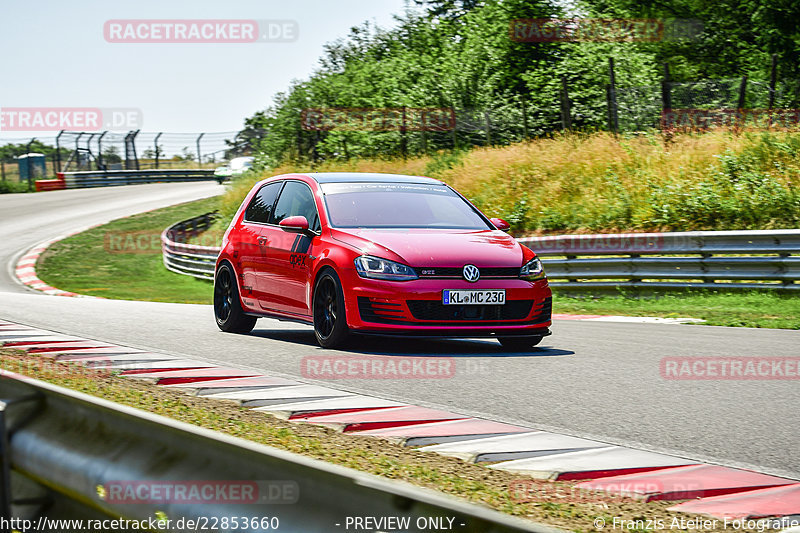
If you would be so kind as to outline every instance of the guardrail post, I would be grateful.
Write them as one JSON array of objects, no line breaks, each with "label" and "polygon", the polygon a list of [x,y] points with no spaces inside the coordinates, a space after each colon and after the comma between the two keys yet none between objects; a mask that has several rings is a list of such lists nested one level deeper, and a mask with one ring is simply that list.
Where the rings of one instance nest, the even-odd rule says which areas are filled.
[{"label": "guardrail post", "polygon": [[637,267],[635,259],[639,258],[641,256],[638,254],[630,254],[629,256],[630,260],[629,265],[630,278],[631,283],[635,283],[641,281],[641,278],[637,276]]},{"label": "guardrail post", "polygon": [[786,279],[786,276],[788,273],[787,264],[783,261],[791,256],[791,254],[787,252],[780,252],[779,255],[781,262],[779,266],[779,272],[778,272],[781,276],[781,283],[784,288],[794,284],[796,280],[790,279]]},{"label": "guardrail post", "polygon": [[[565,272],[568,282],[573,283],[577,283],[578,279],[574,277],[568,276],[573,273],[569,264],[565,264]],[[573,260],[577,258],[577,256],[573,255],[566,255],[566,259],[569,260]]]}]

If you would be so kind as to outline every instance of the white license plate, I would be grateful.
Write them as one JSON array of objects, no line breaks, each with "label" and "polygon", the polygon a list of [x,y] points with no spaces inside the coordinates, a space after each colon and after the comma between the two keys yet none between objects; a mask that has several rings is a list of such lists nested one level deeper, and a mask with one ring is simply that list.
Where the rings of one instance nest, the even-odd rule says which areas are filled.
[{"label": "white license plate", "polygon": [[443,290],[443,299],[442,301],[444,305],[503,305],[505,302],[505,290]]}]

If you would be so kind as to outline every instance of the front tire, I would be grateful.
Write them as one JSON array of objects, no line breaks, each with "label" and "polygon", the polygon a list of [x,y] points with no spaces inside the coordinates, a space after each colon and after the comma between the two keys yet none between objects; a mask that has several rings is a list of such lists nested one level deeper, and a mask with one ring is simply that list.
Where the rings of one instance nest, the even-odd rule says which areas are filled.
[{"label": "front tire", "polygon": [[214,282],[214,312],[217,325],[223,331],[233,333],[248,333],[254,328],[257,318],[245,314],[241,306],[237,283],[231,267],[227,264],[223,264],[218,270]]},{"label": "front tire", "polygon": [[332,270],[326,270],[317,281],[314,292],[313,301],[313,319],[315,335],[319,344],[324,348],[333,348],[343,345],[349,336],[349,331],[346,320],[343,290],[338,277]]},{"label": "front tire", "polygon": [[544,337],[542,336],[526,336],[524,337],[499,337],[500,344],[508,351],[525,351],[534,347],[540,343]]}]

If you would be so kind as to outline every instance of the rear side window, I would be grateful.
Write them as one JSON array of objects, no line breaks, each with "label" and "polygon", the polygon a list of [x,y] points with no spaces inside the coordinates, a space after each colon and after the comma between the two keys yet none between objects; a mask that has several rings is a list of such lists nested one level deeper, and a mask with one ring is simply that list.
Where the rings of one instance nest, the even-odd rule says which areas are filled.
[{"label": "rear side window", "polygon": [[320,231],[320,222],[313,194],[307,185],[298,181],[288,181],[281,194],[276,205],[272,223],[277,224],[285,218],[292,216],[303,216],[308,220],[309,228],[313,231]]},{"label": "rear side window", "polygon": [[246,210],[244,219],[250,222],[267,223],[271,217],[274,204],[279,191],[284,182],[280,181],[267,184],[258,191],[251,201]]}]

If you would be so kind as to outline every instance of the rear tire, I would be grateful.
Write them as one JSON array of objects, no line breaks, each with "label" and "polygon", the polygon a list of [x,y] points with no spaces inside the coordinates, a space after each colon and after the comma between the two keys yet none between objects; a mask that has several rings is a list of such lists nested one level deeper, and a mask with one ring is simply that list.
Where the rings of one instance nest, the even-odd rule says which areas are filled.
[{"label": "rear tire", "polygon": [[320,346],[324,348],[333,348],[341,346],[345,343],[349,335],[345,312],[344,297],[342,287],[338,277],[334,271],[329,269],[320,276],[316,284],[313,297],[313,319],[315,335]]},{"label": "rear tire", "polygon": [[525,351],[534,347],[540,343],[544,337],[542,336],[528,336],[526,337],[499,337],[500,344],[508,351]]},{"label": "rear tire", "polygon": [[254,328],[257,318],[245,314],[241,306],[237,284],[232,267],[224,263],[217,271],[214,282],[214,312],[217,325],[223,331],[233,333],[248,333]]}]

